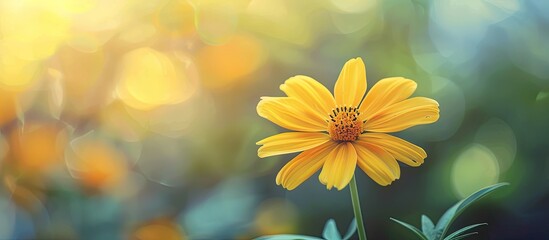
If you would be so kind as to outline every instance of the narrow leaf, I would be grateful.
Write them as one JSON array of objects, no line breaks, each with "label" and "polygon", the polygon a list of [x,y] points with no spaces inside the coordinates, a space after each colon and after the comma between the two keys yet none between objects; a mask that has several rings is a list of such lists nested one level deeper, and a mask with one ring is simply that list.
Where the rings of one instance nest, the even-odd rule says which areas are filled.
[{"label": "narrow leaf", "polygon": [[437,239],[443,238],[450,226],[453,221],[468,207],[473,203],[479,200],[488,194],[497,189],[503,186],[509,185],[509,183],[499,183],[494,185],[486,187],[472,194],[468,197],[464,199],[457,203],[445,212],[436,225],[435,230]]},{"label": "narrow leaf", "polygon": [[476,224],[468,226],[465,227],[460,229],[449,235],[445,238],[443,239],[445,240],[449,240],[463,233],[479,226],[485,225],[489,225],[486,223],[479,223],[481,224]]},{"label": "narrow leaf", "polygon": [[443,235],[443,230],[445,233],[445,230],[451,223],[455,217],[457,208],[458,208],[461,202],[461,201],[455,204],[444,213],[436,225],[435,230],[435,238],[433,239],[442,239]]},{"label": "narrow leaf", "polygon": [[335,222],[333,219],[329,219],[326,223],[323,231],[323,235],[324,239],[329,240],[341,240],[341,236],[338,230]]},{"label": "narrow leaf", "polygon": [[393,218],[390,218],[391,220],[396,222],[407,228],[413,232],[414,233],[421,239],[424,240],[428,240],[428,238],[418,229],[412,225],[409,224],[398,220]]},{"label": "narrow leaf", "polygon": [[344,237],[343,236],[343,240],[347,240],[351,238],[353,236],[357,229],[357,224],[356,219],[353,219],[350,225],[349,226],[347,231]]},{"label": "narrow leaf", "polygon": [[462,211],[466,208],[471,204],[482,198],[491,192],[499,188],[510,184],[505,182],[506,183],[500,183],[487,187],[476,192],[470,195],[470,196],[463,200],[457,210],[458,213]]},{"label": "narrow leaf", "polygon": [[273,235],[263,236],[253,239],[256,240],[323,240],[323,239],[315,237],[303,235],[283,234],[279,235]]},{"label": "narrow leaf", "polygon": [[423,214],[421,219],[422,221],[422,231],[426,236],[427,238],[431,240],[434,239],[435,236],[434,225],[432,221],[428,216],[424,215]]},{"label": "narrow leaf", "polygon": [[451,240],[460,240],[470,236],[478,234],[478,232],[473,232],[465,234],[452,238]]}]

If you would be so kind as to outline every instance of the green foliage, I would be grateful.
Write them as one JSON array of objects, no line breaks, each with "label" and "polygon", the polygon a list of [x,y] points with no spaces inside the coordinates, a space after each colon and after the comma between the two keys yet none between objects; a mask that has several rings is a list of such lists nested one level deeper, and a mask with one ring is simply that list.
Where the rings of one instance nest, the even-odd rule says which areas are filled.
[{"label": "green foliage", "polygon": [[323,239],[316,237],[309,236],[303,235],[283,234],[279,235],[272,235],[255,238],[255,240],[323,240]]},{"label": "green foliage", "polygon": [[348,228],[347,232],[346,233],[343,237],[342,239],[345,240],[347,240],[351,238],[357,230],[357,224],[356,219],[353,219],[351,223]]},{"label": "green foliage", "polygon": [[329,219],[326,223],[323,231],[323,235],[324,239],[330,239],[337,240],[341,240],[341,236],[338,230],[335,222],[333,219]]},{"label": "green foliage", "polygon": [[450,240],[456,238],[460,236],[460,234],[464,233],[469,230],[479,226],[486,225],[488,224],[486,223],[479,223],[481,224],[476,224],[470,225],[460,229],[449,235],[443,240]]},{"label": "green foliage", "polygon": [[414,233],[421,239],[424,240],[428,240],[428,238],[418,229],[412,225],[409,224],[398,220],[393,218],[389,218],[392,220],[398,223],[412,231]]},{"label": "green foliage", "polygon": [[478,232],[472,232],[470,233],[464,234],[453,238],[450,240],[457,240],[464,239],[470,236],[478,234]]},{"label": "green foliage", "polygon": [[329,219],[326,223],[323,232],[323,238],[316,237],[303,235],[284,234],[278,235],[272,235],[255,238],[255,240],[349,240],[353,236],[357,229],[357,225],[355,219],[351,222],[345,235],[342,237],[340,233],[337,228],[336,223],[333,219]]},{"label": "green foliage", "polygon": [[422,215],[422,232],[427,236],[433,236],[435,233],[435,227],[432,221],[428,216],[424,215]]},{"label": "green foliage", "polygon": [[471,225],[458,230],[444,238],[451,224],[465,209],[475,202],[497,189],[510,184],[506,183],[499,183],[494,185],[484,188],[472,194],[471,195],[455,204],[444,213],[435,226],[431,220],[426,215],[422,215],[422,231],[411,225],[393,218],[390,219],[409,229],[417,235],[420,239],[429,240],[454,240],[461,239],[478,233],[477,232],[464,234],[465,232],[482,225],[488,225],[485,223]]}]

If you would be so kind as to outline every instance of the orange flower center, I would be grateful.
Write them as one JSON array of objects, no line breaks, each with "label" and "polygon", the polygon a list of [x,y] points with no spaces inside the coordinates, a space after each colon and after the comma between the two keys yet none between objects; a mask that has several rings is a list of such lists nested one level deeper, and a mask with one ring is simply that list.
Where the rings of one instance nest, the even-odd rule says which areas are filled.
[{"label": "orange flower center", "polygon": [[353,141],[357,140],[359,136],[362,132],[362,126],[363,122],[359,118],[360,113],[359,113],[357,108],[343,106],[345,107],[338,107],[332,110],[332,114],[330,114],[330,120],[328,120],[328,131],[331,137],[335,141],[341,141],[346,142]]}]

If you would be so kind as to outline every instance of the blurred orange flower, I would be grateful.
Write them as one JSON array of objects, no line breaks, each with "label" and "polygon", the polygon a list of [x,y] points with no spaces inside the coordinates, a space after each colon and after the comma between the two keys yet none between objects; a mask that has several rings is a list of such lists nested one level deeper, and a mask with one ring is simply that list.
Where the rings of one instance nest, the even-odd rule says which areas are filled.
[{"label": "blurred orange flower", "polygon": [[200,67],[204,84],[208,87],[217,88],[229,86],[243,80],[249,75],[259,68],[263,63],[265,59],[266,53],[261,43],[252,37],[242,35],[238,35],[231,38],[232,39],[223,45],[207,46],[201,49],[197,54],[197,62]]},{"label": "blurred orange flower", "polygon": [[1,88],[0,89],[0,109],[2,109],[0,112],[0,127],[16,118],[17,114],[16,103],[16,96],[13,92],[6,91]]},{"label": "blurred orange flower", "polygon": [[410,166],[418,166],[422,164],[427,155],[423,149],[402,139],[386,134],[401,131],[416,125],[427,124],[437,121],[439,117],[438,103],[433,99],[422,97],[409,98],[418,86],[414,81],[400,77],[382,79],[372,87],[368,94],[364,97],[367,87],[365,66],[361,58],[350,59],[344,66],[334,87],[334,96],[321,84],[308,76],[296,76],[287,80],[279,87],[288,97],[263,97],[256,107],[259,115],[282,127],[297,132],[286,132],[269,137],[258,142],[261,146],[258,151],[258,156],[262,158],[277,155],[303,151],[282,168],[276,178],[276,183],[291,191],[323,167],[318,179],[329,189],[335,187],[339,190],[343,189],[352,179],[357,165],[371,178],[380,185],[386,186],[400,177],[400,169],[396,159]]},{"label": "blurred orange flower", "polygon": [[187,239],[184,233],[176,223],[171,220],[167,219],[156,219],[145,224],[137,228],[133,233],[130,239],[135,240],[151,240],[155,239],[176,240],[182,240]]},{"label": "blurred orange flower", "polygon": [[10,150],[8,154],[8,159],[11,159],[16,165],[18,167],[26,171],[37,173],[43,173],[63,162],[64,152],[68,139],[65,129],[54,124],[32,123],[27,122],[23,127],[15,129],[10,133]]},{"label": "blurred orange flower", "polygon": [[91,142],[84,144],[74,151],[79,157],[77,167],[80,171],[79,177],[82,185],[90,190],[96,190],[113,187],[120,183],[127,176],[127,169],[124,155],[120,153],[106,144],[99,142]]}]

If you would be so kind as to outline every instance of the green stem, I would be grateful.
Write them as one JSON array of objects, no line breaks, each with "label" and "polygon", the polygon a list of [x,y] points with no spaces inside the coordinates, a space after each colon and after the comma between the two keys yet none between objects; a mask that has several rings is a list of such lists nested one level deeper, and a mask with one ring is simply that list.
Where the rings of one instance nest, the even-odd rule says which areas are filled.
[{"label": "green stem", "polygon": [[362,240],[367,240],[366,236],[365,227],[363,222],[362,211],[361,213],[360,202],[355,177],[354,174],[350,183],[350,189],[352,202],[354,214],[357,222],[358,231],[359,239]]}]

